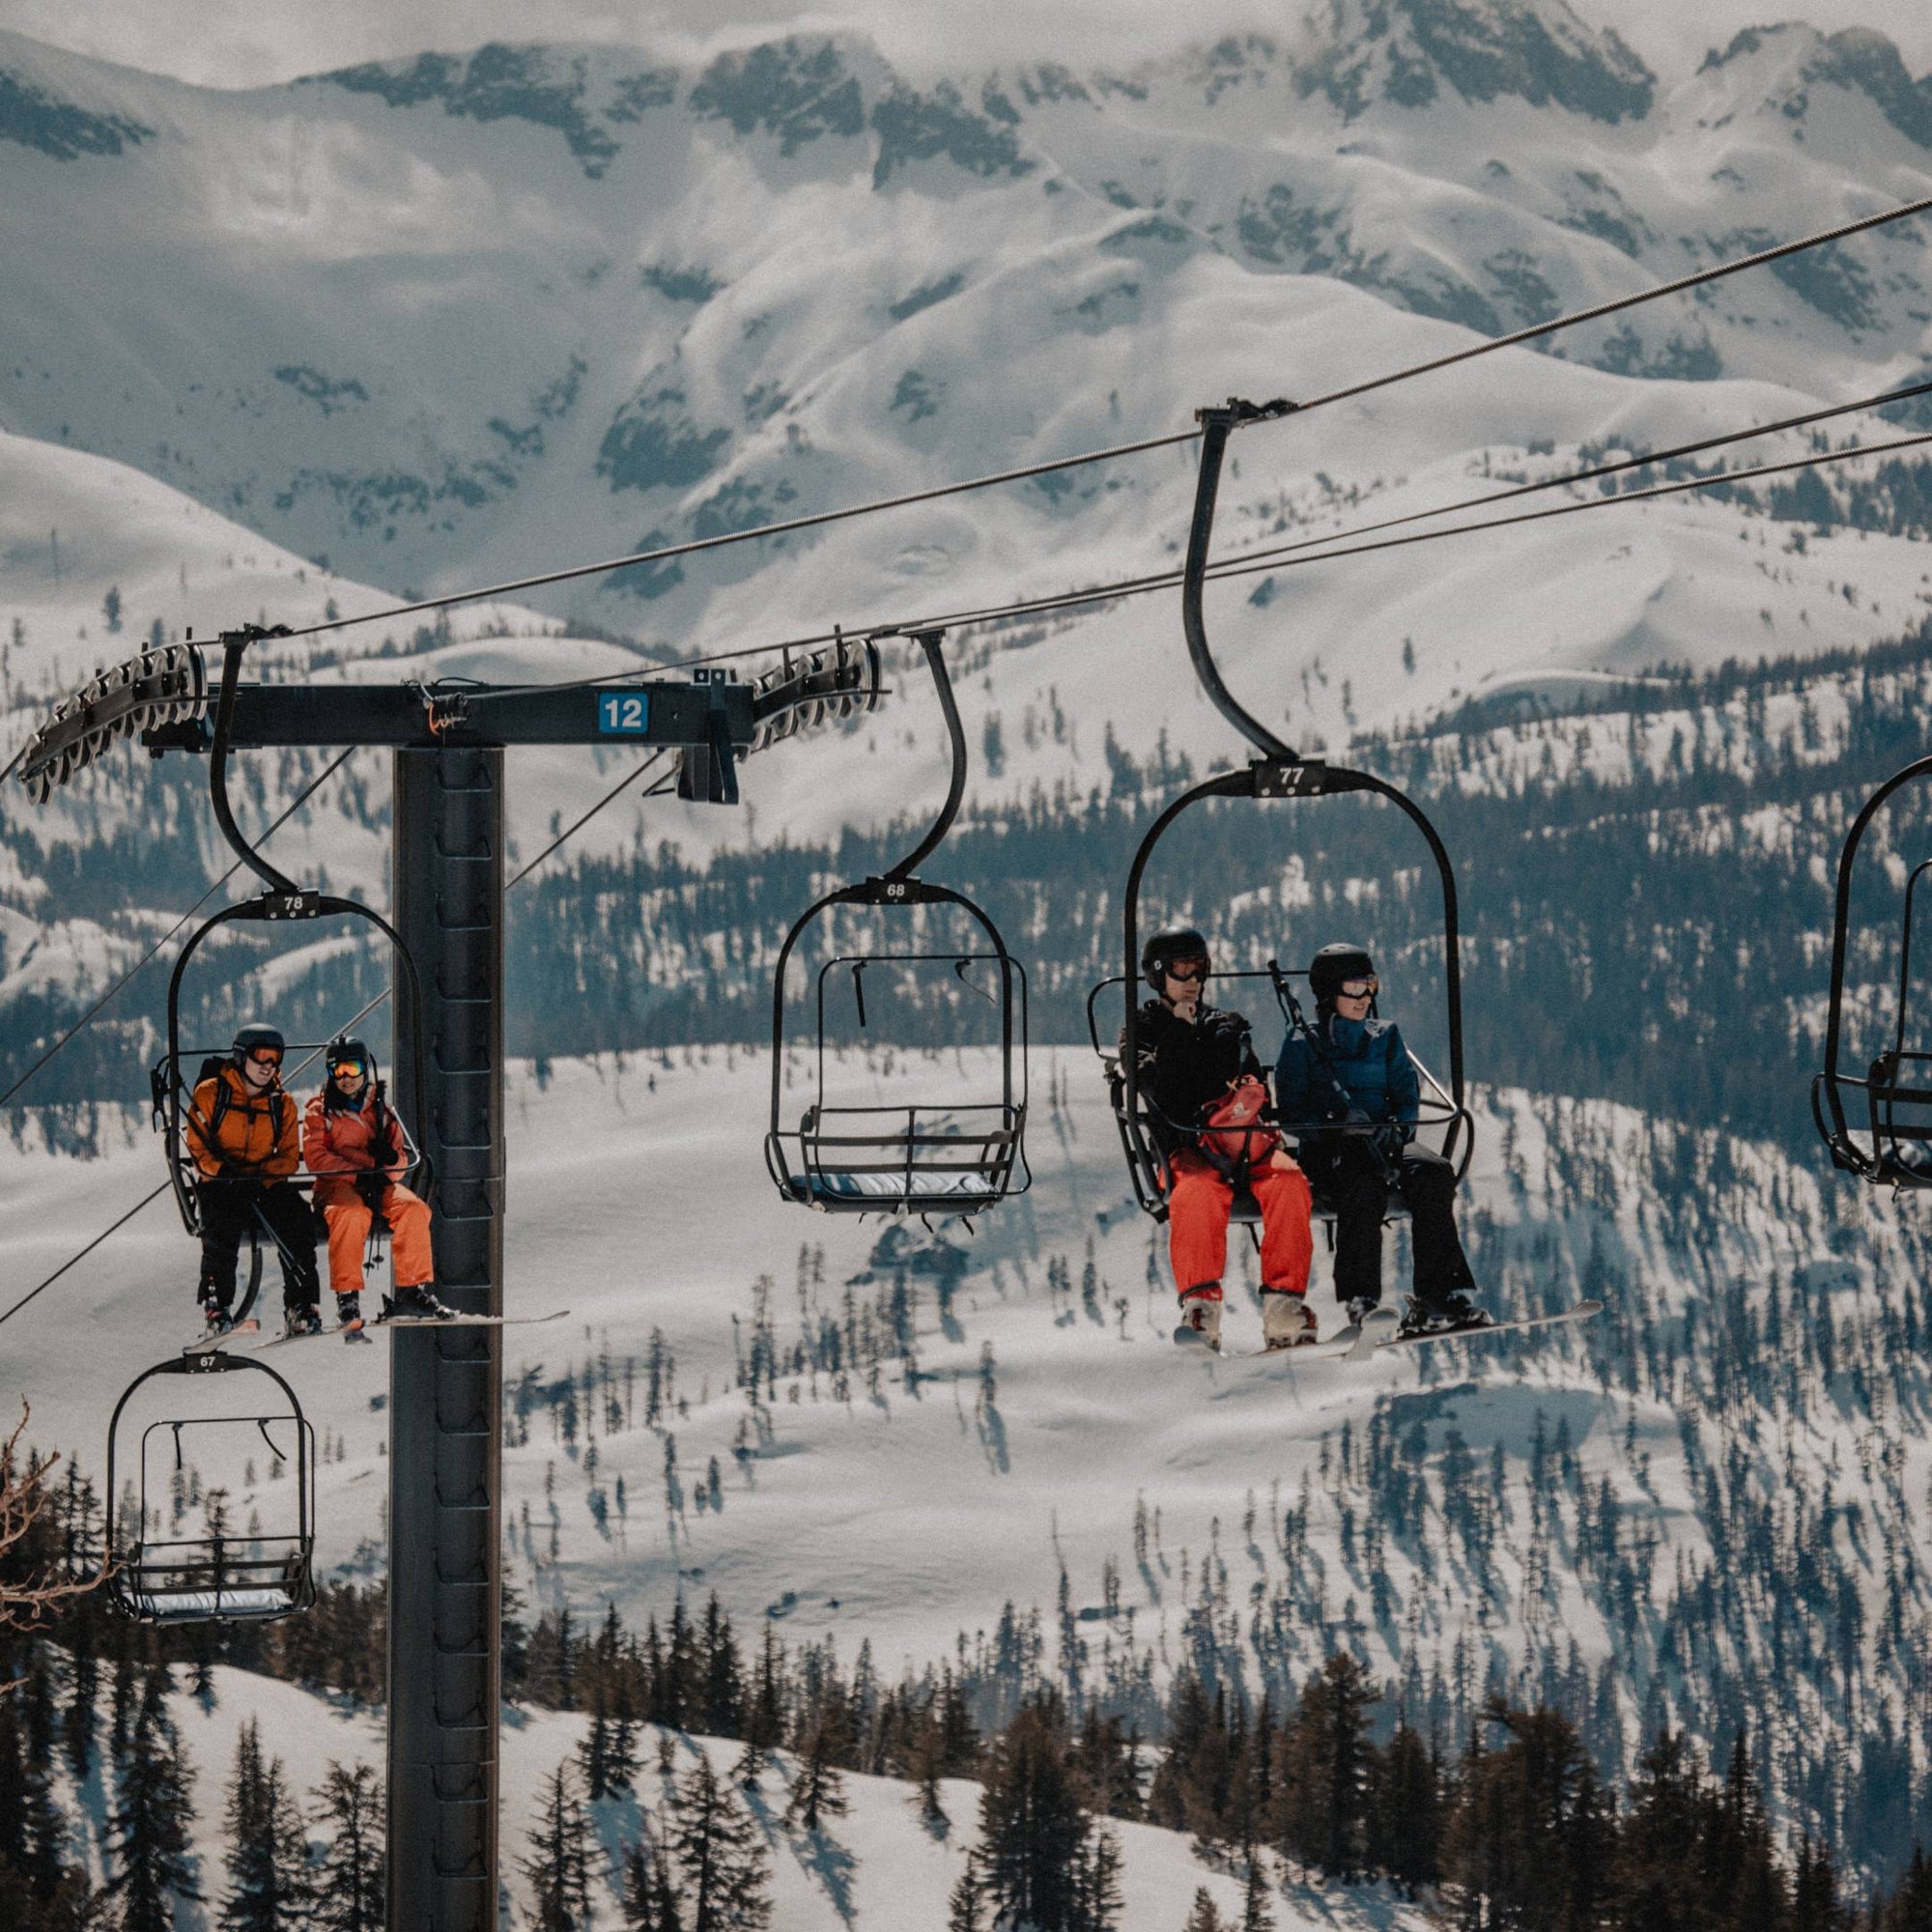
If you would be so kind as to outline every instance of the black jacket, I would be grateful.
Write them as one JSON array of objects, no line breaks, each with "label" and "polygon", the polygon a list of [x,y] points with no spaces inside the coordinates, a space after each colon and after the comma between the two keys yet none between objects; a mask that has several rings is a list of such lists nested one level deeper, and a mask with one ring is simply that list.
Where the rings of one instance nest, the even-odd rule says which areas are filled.
[{"label": "black jacket", "polygon": [[[1247,1020],[1238,1013],[1203,1005],[1191,1025],[1179,1017],[1157,997],[1143,1003],[1136,1021],[1137,1085],[1153,1109],[1151,1121],[1155,1141],[1165,1154],[1192,1143],[1192,1136],[1174,1129],[1200,1125],[1203,1116],[1239,1076],[1262,1074]],[[1127,1039],[1123,1029],[1121,1048],[1124,1060]]]}]

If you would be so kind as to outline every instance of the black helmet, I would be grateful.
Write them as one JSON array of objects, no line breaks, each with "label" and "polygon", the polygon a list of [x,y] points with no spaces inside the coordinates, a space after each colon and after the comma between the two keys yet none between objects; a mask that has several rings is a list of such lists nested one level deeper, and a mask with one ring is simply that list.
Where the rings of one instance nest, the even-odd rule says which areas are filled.
[{"label": "black helmet", "polygon": [[239,1029],[232,1042],[232,1057],[238,1065],[251,1052],[264,1049],[271,1049],[279,1053],[286,1053],[286,1038],[279,1029],[262,1022],[251,1022]]},{"label": "black helmet", "polygon": [[1146,942],[1141,954],[1142,969],[1149,984],[1157,993],[1164,993],[1164,975],[1167,968],[1177,962],[1193,959],[1208,960],[1209,953],[1208,941],[1200,931],[1192,928],[1180,928],[1156,933]]},{"label": "black helmet", "polygon": [[1338,942],[1321,947],[1310,962],[1308,978],[1319,1008],[1332,1007],[1339,987],[1349,980],[1368,978],[1375,976],[1374,963],[1366,950],[1351,943]]},{"label": "black helmet", "polygon": [[325,1056],[325,1064],[331,1071],[338,1062],[352,1060],[359,1062],[367,1072],[374,1072],[374,1058],[366,1042],[355,1037],[339,1037],[328,1044]]}]

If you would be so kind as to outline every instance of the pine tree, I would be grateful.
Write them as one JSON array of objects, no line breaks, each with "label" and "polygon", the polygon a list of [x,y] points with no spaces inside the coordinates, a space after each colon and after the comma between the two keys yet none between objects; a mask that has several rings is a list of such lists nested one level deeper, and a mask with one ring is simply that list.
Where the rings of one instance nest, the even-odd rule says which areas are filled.
[{"label": "pine tree", "polygon": [[315,1876],[312,1924],[316,1932],[383,1932],[385,1907],[385,1882],[381,1794],[373,1769],[361,1763],[348,1769],[331,1760],[316,1797],[316,1823],[331,1832]]},{"label": "pine tree", "polygon": [[1181,1932],[1229,1932],[1208,1889],[1204,1887],[1197,1889],[1190,1913]]},{"label": "pine tree", "polygon": [[769,1921],[768,1861],[760,1833],[728,1781],[718,1779],[706,1755],[700,1752],[696,1764],[679,1781],[670,1837],[685,1932],[761,1932]]},{"label": "pine tree", "polygon": [[1348,1875],[1363,1869],[1369,1758],[1366,1711],[1378,1696],[1363,1666],[1349,1653],[1336,1653],[1309,1682],[1288,1735],[1281,1789],[1286,1800],[1285,1848],[1327,1874]]},{"label": "pine tree", "polygon": [[168,1668],[161,1664],[147,1672],[120,1775],[111,1827],[117,1871],[108,1888],[122,1902],[121,1932],[174,1932],[176,1900],[202,1897],[189,1833],[193,1813],[189,1794],[192,1775],[165,1707]]},{"label": "pine tree", "polygon": [[666,1849],[661,1841],[640,1839],[631,1846],[626,1856],[622,1896],[627,1932],[684,1932],[677,1892]]},{"label": "pine tree", "polygon": [[1876,1921],[1880,1932],[1932,1932],[1932,1862],[1928,1862],[1920,1846],[1915,1844],[1910,1863],[1896,1889],[1883,1905]]},{"label": "pine tree", "polygon": [[218,1919],[225,1932],[275,1932],[298,1918],[309,1898],[306,1840],[278,1758],[264,1764],[257,1719],[250,1719],[240,1733],[225,1819],[230,1847],[223,1864],[230,1886]]},{"label": "pine tree", "polygon": [[947,1932],[985,1932],[985,1889],[978,1851],[968,1854],[965,1867],[950,1893]]},{"label": "pine tree", "polygon": [[1380,1870],[1407,1888],[1435,1884],[1439,1876],[1443,1804],[1439,1768],[1420,1735],[1403,1722],[1383,1747],[1372,1753],[1367,1810],[1367,1862],[1372,1869]]},{"label": "pine tree", "polygon": [[1248,1860],[1240,1932],[1274,1932],[1274,1919],[1268,1904],[1268,1889],[1259,1850],[1251,1850]]},{"label": "pine tree", "polygon": [[986,1894],[996,1923],[1029,1924],[1039,1932],[1087,1932],[1081,1921],[1080,1878],[1088,1859],[1092,1824],[1082,1809],[1066,1759],[1065,1723],[1057,1698],[1048,1692],[1023,1706],[990,1750],[980,1806],[980,1835]]},{"label": "pine tree", "polygon": [[849,1807],[843,1781],[833,1757],[834,1736],[831,1724],[822,1721],[814,1730],[801,1758],[785,1815],[786,1824],[801,1823],[807,1832],[818,1832],[822,1816],[844,1816]]},{"label": "pine tree", "polygon": [[535,1828],[526,1835],[533,1856],[519,1861],[519,1868],[530,1882],[539,1932],[585,1932],[590,1923],[589,1881],[591,1832],[568,1764],[559,1764],[549,1781],[543,1808]]}]

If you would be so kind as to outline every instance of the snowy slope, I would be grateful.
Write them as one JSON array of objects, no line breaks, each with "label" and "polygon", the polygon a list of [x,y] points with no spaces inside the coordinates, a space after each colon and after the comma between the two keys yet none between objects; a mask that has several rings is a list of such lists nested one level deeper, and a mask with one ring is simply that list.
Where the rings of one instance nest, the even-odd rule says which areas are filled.
[{"label": "snowy slope", "polygon": [[[845,1779],[850,1811],[812,1835],[782,1822],[794,1762],[782,1753],[750,1801],[771,1858],[774,1932],[831,1932],[856,1926],[939,1926],[978,1834],[979,1785],[961,1779],[941,1781],[948,1825],[933,1831],[921,1822],[918,1789],[892,1779],[852,1775]],[[272,1679],[217,1666],[209,1704],[183,1690],[168,1700],[187,1758],[194,1770],[194,1842],[205,1898],[214,1910],[224,1895],[222,1802],[241,1732],[251,1719],[260,1724],[264,1757],[280,1757],[296,1793],[305,1798],[330,1761],[384,1766],[381,1721]],[[527,1889],[515,1865],[526,1858],[546,1781],[582,1742],[588,1722],[582,1716],[508,1707],[501,1734],[502,1847],[508,1927],[533,1923]],[[1240,1909],[1242,1886],[1223,1868],[1198,1859],[1186,1835],[1145,1825],[1113,1823],[1122,1853],[1121,1932],[1172,1932],[1183,1921],[1197,1889],[1205,1888],[1230,1920]],[[657,1730],[642,1728],[635,1798],[607,1800],[590,1808],[602,1856],[593,1868],[594,1926],[612,1932],[623,1923],[618,1902],[623,1855],[663,1801]],[[1276,1863],[1273,1908],[1282,1932],[1323,1926],[1392,1932],[1422,1922],[1414,1909],[1399,1907],[1380,1887],[1334,1888],[1310,1883]],[[73,1851],[88,1858],[98,1880],[103,1873],[102,1807],[98,1776],[83,1793],[63,1782],[59,1795],[85,1819],[88,1842]],[[703,1749],[726,1776],[742,1747],[679,1735],[673,1740],[672,1779]]]},{"label": "snowy slope", "polygon": [[[1043,1614],[1045,1665],[1127,1697],[1139,1659],[1160,1679],[1206,1644],[1250,1689],[1293,1686],[1343,1637],[1421,1697],[1450,1665],[1532,1695],[1553,1666],[1606,1683],[1605,1733],[1634,1743],[1650,1697],[1689,1695],[1672,1645],[1685,1591],[1723,1556],[1731,1508],[1798,1513],[1781,1534],[1806,1541],[1819,1489],[1848,1525],[1817,1559],[1867,1605],[1860,1708],[1905,1710],[1886,1613],[1921,1632],[1932,1549],[1913,1504],[1932,1473],[1931,1404],[1920,1366],[1897,1357],[1897,1300],[1921,1262],[1909,1216],[1831,1193],[1768,1151],[1653,1128],[1626,1110],[1493,1095],[1485,1106],[1471,1209],[1479,1269],[1498,1306],[1551,1305],[1595,1291],[1613,1304],[1596,1327],[1523,1346],[1477,1341],[1351,1369],[1178,1355],[1168,1339],[1172,1302],[1146,1225],[1123,1208],[1118,1154],[1089,1065],[1043,1055],[1031,1151],[1038,1182],[950,1264],[923,1240],[902,1255],[911,1343],[893,1341],[895,1267],[874,1224],[815,1218],[777,1202],[757,1167],[758,1061],[719,1051],[668,1064],[558,1063],[545,1087],[519,1082],[512,1121],[508,1306],[526,1315],[568,1306],[570,1322],[508,1333],[506,1387],[529,1386],[504,1460],[509,1574],[540,1605],[616,1604],[639,1623],[681,1589],[855,1652],[865,1638],[885,1674],[949,1654],[958,1633],[991,1632],[1007,1603]],[[38,1439],[78,1445],[96,1466],[105,1408],[170,1333],[191,1330],[192,1250],[156,1208],[13,1322],[1,1399],[31,1395]],[[335,1455],[321,1471],[326,1559],[359,1566],[381,1535],[383,1354],[323,1342],[276,1352]],[[0,1219],[11,1279],[37,1278],[154,1182],[144,1144],[92,1164],[10,1151]],[[1826,1367],[1733,1350],[1723,1340],[1743,1321],[1827,1320],[1837,1337]],[[1831,1736],[1837,1693],[1787,1668],[1774,1751]],[[1582,1515],[1533,1500],[1531,1477],[1553,1452],[1576,1462]],[[843,1369],[788,1366],[805,1313],[842,1333]],[[1482,1557],[1447,1463],[1458,1438],[1474,1459],[1491,1554]],[[756,1401],[734,1381],[768,1309],[781,1367]],[[1419,1458],[1420,1504],[1393,1504],[1374,1454]],[[661,1422],[643,1412],[653,1329],[675,1356]],[[288,1486],[245,1486],[205,1465],[270,1530]],[[1628,1574],[1645,1607],[1621,1635],[1614,1595]],[[1230,1327],[1244,1347],[1259,1327],[1250,1297],[1235,1295]],[[945,1064],[916,1063],[886,1081],[901,1094]],[[1671,1174],[1701,1177],[1690,1198],[1665,1187]],[[574,1369],[568,1439],[557,1391]],[[1603,1554],[1603,1509],[1620,1518]]]}]

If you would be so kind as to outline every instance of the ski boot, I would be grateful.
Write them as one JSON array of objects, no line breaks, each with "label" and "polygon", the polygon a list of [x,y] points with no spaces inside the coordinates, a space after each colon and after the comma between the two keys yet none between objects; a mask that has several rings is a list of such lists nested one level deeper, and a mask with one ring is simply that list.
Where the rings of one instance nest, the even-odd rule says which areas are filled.
[{"label": "ski boot", "polygon": [[1223,1305],[1220,1285],[1215,1283],[1190,1290],[1180,1297],[1181,1323],[1173,1331],[1176,1344],[1203,1346],[1213,1351],[1219,1351]]},{"label": "ski boot", "polygon": [[1346,1303],[1347,1324],[1341,1339],[1350,1340],[1360,1350],[1371,1350],[1398,1334],[1398,1318],[1395,1310],[1383,1306],[1378,1297],[1350,1296]]},{"label": "ski boot", "polygon": [[1489,1326],[1492,1318],[1476,1303],[1467,1291],[1457,1289],[1441,1294],[1412,1294],[1398,1331],[1398,1340]]},{"label": "ski boot", "polygon": [[1313,1345],[1319,1338],[1319,1325],[1315,1311],[1306,1305],[1305,1295],[1288,1291],[1264,1290],[1262,1294],[1263,1327],[1265,1348],[1270,1350],[1285,1350]]},{"label": "ski boot", "polygon": [[284,1336],[291,1339],[320,1334],[324,1328],[319,1304],[291,1304],[285,1307]]},{"label": "ski boot", "polygon": [[211,1302],[204,1305],[205,1324],[205,1340],[212,1342],[224,1338],[233,1331],[235,1324],[232,1315],[226,1307]]},{"label": "ski boot", "polygon": [[336,1310],[338,1325],[346,1343],[366,1342],[368,1338],[365,1333],[358,1293],[337,1293]]},{"label": "ski boot", "polygon": [[388,1321],[400,1318],[412,1321],[448,1321],[456,1318],[458,1311],[441,1302],[437,1296],[430,1283],[398,1288],[394,1296],[384,1296],[381,1320]]}]

